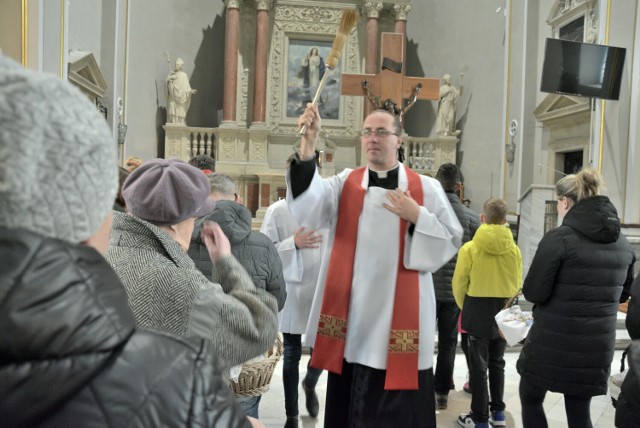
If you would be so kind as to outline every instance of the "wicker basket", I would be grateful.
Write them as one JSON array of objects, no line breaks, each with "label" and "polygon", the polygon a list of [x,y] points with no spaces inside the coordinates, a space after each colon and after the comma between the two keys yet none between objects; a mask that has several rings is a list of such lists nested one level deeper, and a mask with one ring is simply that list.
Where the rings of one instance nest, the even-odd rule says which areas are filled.
[{"label": "wicker basket", "polygon": [[237,381],[230,380],[231,386],[236,397],[249,397],[261,395],[268,391],[274,370],[283,353],[283,343],[279,334],[274,345],[275,351],[272,355],[262,360],[247,363],[243,365]]}]

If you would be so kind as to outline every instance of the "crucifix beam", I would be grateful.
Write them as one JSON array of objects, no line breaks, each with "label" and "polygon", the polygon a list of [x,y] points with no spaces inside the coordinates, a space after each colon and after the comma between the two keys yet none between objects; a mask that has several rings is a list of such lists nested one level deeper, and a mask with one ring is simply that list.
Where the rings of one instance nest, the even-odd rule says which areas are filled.
[{"label": "crucifix beam", "polygon": [[[436,78],[421,78],[404,76],[403,70],[406,65],[403,57],[404,53],[404,34],[398,33],[382,33],[381,52],[381,59],[382,71],[378,74],[342,74],[341,79],[341,95],[353,95],[366,96],[366,91],[363,87],[363,82],[368,80],[370,94],[379,98],[382,103],[388,99],[392,100],[399,109],[403,109],[403,100],[412,98],[416,95],[417,99],[432,100],[439,100],[440,80]],[[415,89],[421,83],[422,89],[416,94]]]}]

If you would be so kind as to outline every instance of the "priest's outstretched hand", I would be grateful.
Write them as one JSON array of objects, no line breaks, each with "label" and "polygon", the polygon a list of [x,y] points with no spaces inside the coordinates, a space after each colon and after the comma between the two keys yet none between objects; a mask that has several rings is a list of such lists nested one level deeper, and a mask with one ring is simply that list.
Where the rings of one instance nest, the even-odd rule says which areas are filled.
[{"label": "priest's outstretched hand", "polygon": [[420,207],[412,197],[410,191],[404,192],[398,188],[394,190],[389,190],[387,193],[387,198],[390,203],[389,204],[385,203],[383,205],[386,209],[394,213],[404,220],[406,220],[415,225],[417,222],[420,212]]}]

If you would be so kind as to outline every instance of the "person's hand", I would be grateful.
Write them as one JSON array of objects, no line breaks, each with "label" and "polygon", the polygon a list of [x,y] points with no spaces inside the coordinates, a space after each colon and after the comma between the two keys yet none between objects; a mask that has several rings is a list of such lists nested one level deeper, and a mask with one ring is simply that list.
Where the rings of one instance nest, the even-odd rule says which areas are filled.
[{"label": "person's hand", "polygon": [[386,209],[396,214],[401,218],[410,222],[415,225],[417,222],[420,212],[420,207],[412,197],[410,191],[404,192],[397,188],[394,190],[389,190],[387,193],[387,198],[390,203],[389,204],[385,203],[383,205]]},{"label": "person's hand", "polygon": [[303,113],[298,119],[298,129],[302,129],[303,126],[306,126],[306,131],[301,140],[301,144],[300,155],[306,158],[314,157],[317,138],[321,128],[321,119],[317,105],[311,103],[307,103],[307,107]]},{"label": "person's hand", "polygon": [[196,89],[192,89],[191,92],[192,94],[196,94],[197,92],[197,90]]},{"label": "person's hand", "polygon": [[251,424],[252,427],[255,428],[266,428],[264,424],[259,420],[249,416],[247,416],[247,418]]},{"label": "person's hand", "polygon": [[215,263],[220,258],[226,256],[231,255],[231,246],[228,239],[218,224],[211,221],[205,221],[202,228],[202,232],[201,236],[204,243],[207,248],[211,260]]},{"label": "person's hand", "polygon": [[307,229],[303,227],[299,227],[296,231],[294,235],[294,241],[296,248],[300,249],[309,248],[319,248],[319,245],[322,241],[322,235],[318,234],[313,230]]}]

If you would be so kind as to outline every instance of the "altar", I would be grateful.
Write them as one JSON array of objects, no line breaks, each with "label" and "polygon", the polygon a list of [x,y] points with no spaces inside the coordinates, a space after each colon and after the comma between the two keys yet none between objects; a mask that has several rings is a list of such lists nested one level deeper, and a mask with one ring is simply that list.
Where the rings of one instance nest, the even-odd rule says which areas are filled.
[{"label": "altar", "polygon": [[[324,59],[331,49],[343,9],[355,9],[359,17],[358,24],[346,38],[337,67],[330,74],[319,101],[322,123],[319,145],[321,175],[327,176],[365,164],[358,137],[363,117],[374,108],[364,91],[345,96],[345,80],[354,76],[372,76],[380,72],[383,59],[378,57],[380,33],[400,33],[406,39],[406,19],[411,9],[410,0],[396,0],[392,3],[355,0],[339,2],[313,2],[301,0],[226,0],[225,68],[222,119],[218,128],[202,128],[171,124],[165,125],[165,157],[187,159],[197,154],[208,154],[216,159],[216,171],[230,175],[234,180],[245,203],[254,216],[254,228],[259,227],[266,208],[275,201],[285,196],[285,178],[286,162],[299,145],[297,119],[312,96],[314,80],[320,73]],[[459,139],[455,136],[411,136],[403,134],[405,163],[418,172],[434,176],[441,163],[456,162],[456,149]],[[398,79],[413,82],[395,102],[401,108],[407,106],[413,96],[417,81],[425,83],[422,99],[438,99],[439,79],[405,77],[403,68]],[[382,88],[387,89],[389,77],[384,77]],[[375,94],[381,104],[384,90]]]}]

